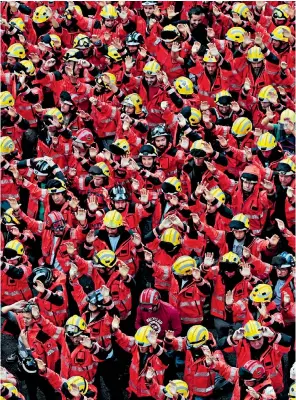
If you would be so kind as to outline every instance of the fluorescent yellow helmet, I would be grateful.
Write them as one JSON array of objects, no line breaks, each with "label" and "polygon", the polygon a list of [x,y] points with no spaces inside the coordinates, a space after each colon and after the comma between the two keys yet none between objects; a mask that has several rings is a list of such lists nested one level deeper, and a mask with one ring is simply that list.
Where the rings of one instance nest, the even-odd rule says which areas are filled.
[{"label": "fluorescent yellow helmet", "polygon": [[280,116],[280,121],[278,122],[284,123],[286,119],[287,120],[291,121],[292,123],[296,123],[296,114],[293,110],[289,109],[287,109],[283,111]]},{"label": "fluorescent yellow helmet", "polygon": [[0,93],[0,109],[2,108],[13,107],[15,103],[15,101],[13,97],[10,92],[6,91],[4,91]]},{"label": "fluorescent yellow helmet", "polygon": [[202,115],[200,110],[197,109],[193,107],[186,106],[181,110],[181,114],[187,119],[191,127],[195,127],[200,123]]},{"label": "fluorescent yellow helmet", "polygon": [[87,327],[86,322],[81,317],[77,315],[73,315],[73,316],[69,318],[66,322],[65,327],[66,334],[69,336],[77,336],[81,334],[82,332],[86,331]]},{"label": "fluorescent yellow helmet", "polygon": [[52,186],[47,188],[48,193],[51,194],[63,193],[63,192],[67,191],[67,187],[65,183],[62,179],[56,178],[55,177],[52,181]]},{"label": "fluorescent yellow helmet", "polygon": [[257,147],[262,151],[268,151],[273,149],[277,146],[277,142],[276,139],[271,133],[267,132],[260,136],[257,143]]},{"label": "fluorescent yellow helmet", "polygon": [[47,21],[51,15],[51,9],[48,7],[43,5],[36,8],[33,15],[33,22],[37,23],[38,24],[43,23]]},{"label": "fluorescent yellow helmet", "polygon": [[112,46],[108,46],[108,49],[107,56],[115,62],[119,62],[122,61],[122,58],[117,48],[116,47],[111,45]]},{"label": "fluorescent yellow helmet", "polygon": [[216,94],[215,100],[216,104],[224,106],[225,105],[230,105],[232,98],[231,94],[227,91],[226,90],[222,90]]},{"label": "fluorescent yellow helmet", "polygon": [[161,236],[160,240],[161,242],[170,243],[174,246],[177,246],[181,244],[181,236],[179,232],[175,229],[173,228],[169,228],[165,230]]},{"label": "fluorescent yellow helmet", "polygon": [[10,46],[9,47],[6,52],[7,56],[23,59],[26,57],[26,52],[24,46],[20,43],[15,43]]},{"label": "fluorescent yellow helmet", "polygon": [[170,43],[175,41],[179,38],[180,34],[178,28],[175,26],[171,24],[164,27],[161,33],[161,39],[166,43]]},{"label": "fluorescent yellow helmet", "polygon": [[288,37],[285,37],[284,35],[284,31],[291,33],[291,31],[289,27],[285,26],[279,26],[275,28],[271,34],[271,38],[274,40],[280,41],[283,42],[287,42],[289,41]]},{"label": "fluorescent yellow helmet", "polygon": [[105,226],[109,228],[114,228],[112,229],[118,228],[121,226],[123,226],[123,220],[122,216],[119,212],[115,210],[111,210],[106,213],[103,220]]},{"label": "fluorescent yellow helmet", "polygon": [[[68,8],[67,8],[64,13],[64,15],[67,19],[71,20],[72,19],[72,15],[71,12],[69,12]],[[79,6],[75,5],[74,8],[76,11],[78,15],[83,15],[81,8]]]},{"label": "fluorescent yellow helmet", "polygon": [[[90,168],[89,173],[94,176],[98,176],[98,175],[102,176],[102,175],[106,177],[110,177],[110,170],[108,166],[105,162],[100,162],[98,163],[97,163],[92,167]],[[94,168],[96,167],[98,168],[102,171],[100,171],[97,169]],[[92,169],[93,168],[93,171]]]},{"label": "fluorescent yellow helmet", "polygon": [[134,337],[137,344],[142,347],[146,347],[150,346],[150,343],[148,339],[149,335],[153,330],[151,326],[147,325],[146,326],[142,326],[142,327],[138,329]]},{"label": "fluorescent yellow helmet", "polygon": [[124,106],[130,107],[134,107],[135,111],[135,114],[141,114],[142,110],[143,102],[141,97],[136,93],[132,93],[132,94],[127,95],[124,99],[121,104]]},{"label": "fluorescent yellow helmet", "polygon": [[67,380],[67,382],[68,390],[72,390],[73,386],[74,385],[78,387],[79,391],[82,395],[85,395],[88,391],[88,383],[86,379],[80,376],[73,376]]},{"label": "fluorescent yellow helmet", "polygon": [[19,393],[16,387],[11,383],[7,382],[3,382],[2,385],[4,387],[8,389],[11,395],[12,394],[16,396],[18,396]]},{"label": "fluorescent yellow helmet", "polygon": [[264,60],[264,55],[262,52],[261,48],[257,46],[254,46],[250,48],[247,53],[247,59],[250,63],[251,62],[257,63]]},{"label": "fluorescent yellow helmet", "polygon": [[78,60],[82,59],[82,55],[80,50],[76,48],[77,49],[70,49],[64,54],[63,59],[65,62],[72,61],[80,61]]},{"label": "fluorescent yellow helmet", "polygon": [[192,269],[196,267],[196,262],[192,257],[188,256],[181,256],[175,261],[172,267],[172,270],[174,274],[179,276],[190,275],[192,274]]},{"label": "fluorescent yellow helmet", "polygon": [[240,260],[239,256],[233,252],[229,252],[225,254],[224,254],[221,259],[221,262],[225,262],[239,264]]},{"label": "fluorescent yellow helmet", "polygon": [[58,108],[55,107],[50,109],[44,114],[47,116],[56,116],[58,120],[58,122],[62,124],[64,120],[63,114],[61,112]]},{"label": "fluorescent yellow helmet", "polygon": [[258,97],[259,101],[264,102],[270,102],[270,97],[271,95],[275,95],[277,98],[278,96],[276,89],[271,85],[269,85],[264,87],[259,91]]},{"label": "fluorescent yellow helmet", "polygon": [[22,18],[12,18],[9,22],[9,26],[10,24],[12,28],[13,27],[22,32],[24,32],[25,28],[25,24]]},{"label": "fluorescent yellow helmet", "polygon": [[[176,392],[178,395],[182,395],[183,398],[187,399],[189,395],[189,390],[188,385],[186,382],[182,380],[176,379],[177,380],[172,380],[171,383],[174,384],[175,388],[176,388]],[[164,392],[167,398],[174,398],[174,396],[171,391],[170,389],[171,389],[170,383],[165,387]]]},{"label": "fluorescent yellow helmet", "polygon": [[246,230],[250,228],[250,225],[249,218],[245,215],[241,213],[239,213],[233,217],[229,225],[231,229],[240,230]]},{"label": "fluorescent yellow helmet", "polygon": [[205,344],[209,339],[209,333],[206,327],[205,327],[201,325],[194,325],[188,330],[187,335],[187,347],[190,348],[198,348]]},{"label": "fluorescent yellow helmet", "polygon": [[34,76],[36,71],[35,67],[31,60],[24,60],[19,63],[22,64],[26,69],[26,74],[30,76]]},{"label": "fluorescent yellow helmet", "polygon": [[96,78],[96,83],[99,85],[104,86],[109,90],[111,90],[109,85],[106,85],[103,80],[102,77],[104,75],[108,76],[110,80],[110,83],[116,85],[117,81],[116,80],[116,76],[113,74],[108,72],[104,72],[102,75],[98,75]]},{"label": "fluorescent yellow helmet", "polygon": [[294,175],[296,171],[296,165],[293,160],[289,158],[284,158],[286,159],[281,160],[278,165],[276,169],[278,171],[281,173],[282,172],[286,175]]},{"label": "fluorescent yellow helmet", "polygon": [[17,256],[21,257],[24,253],[24,247],[22,243],[20,241],[16,240],[11,240],[13,241],[9,241],[5,246],[5,250],[6,249],[14,250]]},{"label": "fluorescent yellow helmet", "polygon": [[208,63],[212,62],[210,63],[216,63],[218,62],[216,58],[217,57],[212,56],[208,51],[207,54],[206,52],[203,58],[203,61]]},{"label": "fluorescent yellow helmet", "polygon": [[194,157],[204,157],[206,156],[205,145],[206,142],[203,140],[201,139],[194,141],[190,149],[190,154]]},{"label": "fluorescent yellow helmet", "polygon": [[116,9],[113,5],[109,4],[105,6],[101,9],[100,16],[104,18],[105,19],[116,19],[118,17],[118,13]]},{"label": "fluorescent yellow helmet", "polygon": [[262,331],[262,326],[258,321],[254,320],[251,320],[247,322],[244,327],[244,337],[249,340],[257,340],[261,338],[263,334]]},{"label": "fluorescent yellow helmet", "polygon": [[270,302],[273,296],[273,291],[271,286],[267,284],[257,284],[259,285],[255,286],[250,294],[250,298],[253,302],[257,302],[261,303]]},{"label": "fluorescent yellow helmet", "polygon": [[93,258],[93,263],[97,265],[98,264],[104,267],[109,268],[114,268],[112,267],[116,264],[117,260],[116,254],[111,250],[107,249],[103,250],[102,250],[95,254]]},{"label": "fluorescent yellow helmet", "polygon": [[242,43],[244,39],[244,35],[246,31],[243,28],[239,27],[233,27],[228,30],[226,34],[226,39],[233,42],[238,43]]},{"label": "fluorescent yellow helmet", "polygon": [[175,90],[176,89],[179,94],[184,95],[190,95],[194,93],[194,89],[193,82],[188,78],[183,76],[178,78],[174,81]]},{"label": "fluorescent yellow helmet", "polygon": [[58,48],[59,47],[60,47],[62,43],[61,44],[61,39],[58,35],[54,34],[51,34],[49,35],[51,40],[50,44],[52,48],[53,46],[54,48],[54,41],[57,41],[59,44]]},{"label": "fluorescent yellow helmet", "polygon": [[249,9],[246,5],[245,3],[235,3],[232,8],[232,13],[235,13],[244,18],[246,18],[248,13],[249,13]]},{"label": "fluorescent yellow helmet", "polygon": [[4,225],[11,225],[9,224],[15,225],[19,225],[20,223],[20,221],[14,216],[14,212],[12,208],[10,208],[6,210],[2,217],[2,221]]},{"label": "fluorescent yellow helmet", "polygon": [[273,12],[273,16],[274,18],[283,19],[288,19],[289,17],[289,5],[287,4],[283,4],[276,6]]},{"label": "fluorescent yellow helmet", "polygon": [[151,75],[157,75],[161,68],[158,62],[154,60],[153,60],[146,63],[143,69],[144,74]]},{"label": "fluorescent yellow helmet", "polygon": [[177,193],[182,191],[181,182],[177,177],[169,177],[164,181],[162,185],[162,189],[164,193]]},{"label": "fluorescent yellow helmet", "polygon": [[74,39],[73,43],[73,47],[79,49],[85,49],[89,48],[91,44],[91,40],[90,40],[89,36],[88,36],[84,34],[78,34]]},{"label": "fluorescent yellow helmet", "polygon": [[289,399],[287,400],[296,400],[296,382],[295,382],[290,386],[289,390],[289,394],[288,392]]},{"label": "fluorescent yellow helmet", "polygon": [[219,187],[215,187],[210,190],[211,195],[220,202],[224,204],[225,204],[226,198],[224,193]]},{"label": "fluorescent yellow helmet", "polygon": [[239,138],[246,136],[252,129],[252,123],[248,118],[242,117],[238,117],[234,122],[232,126],[231,131],[233,135]]},{"label": "fluorescent yellow helmet", "polygon": [[15,151],[15,144],[13,140],[8,136],[4,136],[0,137],[0,154],[2,155],[6,155],[11,153]]},{"label": "fluorescent yellow helmet", "polygon": [[111,144],[109,148],[110,150],[113,154],[122,155],[129,154],[130,152],[130,146],[127,140],[125,139],[118,139],[113,143]]}]

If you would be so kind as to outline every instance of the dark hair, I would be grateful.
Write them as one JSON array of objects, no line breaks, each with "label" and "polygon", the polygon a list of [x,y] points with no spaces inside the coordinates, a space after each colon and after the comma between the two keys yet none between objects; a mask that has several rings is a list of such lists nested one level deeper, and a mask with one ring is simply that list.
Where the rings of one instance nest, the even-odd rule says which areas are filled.
[{"label": "dark hair", "polygon": [[189,18],[191,18],[193,14],[194,15],[200,15],[205,13],[204,8],[200,6],[195,6],[197,7],[193,7],[189,10],[188,14]]}]

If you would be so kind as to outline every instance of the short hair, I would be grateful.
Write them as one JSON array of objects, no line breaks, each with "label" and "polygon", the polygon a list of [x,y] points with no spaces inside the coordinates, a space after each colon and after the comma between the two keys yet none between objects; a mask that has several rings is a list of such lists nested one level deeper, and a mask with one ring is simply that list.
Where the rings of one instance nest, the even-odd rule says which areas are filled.
[{"label": "short hair", "polygon": [[193,7],[189,10],[188,15],[190,19],[192,16],[193,15],[200,15],[205,13],[204,10],[204,8],[200,6],[195,6],[197,7]]}]

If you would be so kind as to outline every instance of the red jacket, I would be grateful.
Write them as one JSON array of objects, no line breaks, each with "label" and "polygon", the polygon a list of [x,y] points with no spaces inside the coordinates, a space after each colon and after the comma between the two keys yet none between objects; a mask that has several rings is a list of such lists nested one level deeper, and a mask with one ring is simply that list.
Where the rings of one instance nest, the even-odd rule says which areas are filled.
[{"label": "red jacket", "polygon": [[[295,295],[294,297],[295,280],[294,278],[291,274],[285,282],[281,289],[281,293],[282,303],[281,311],[285,325],[285,326],[289,326],[295,324]],[[290,302],[289,304],[284,306],[283,300],[284,300],[284,294],[288,294],[290,298]]]},{"label": "red jacket", "polygon": [[120,117],[119,109],[106,103],[100,103],[100,109],[93,105],[92,105],[91,109],[91,113],[94,123],[94,130],[97,136],[101,139],[105,139],[114,138],[116,134],[116,130],[119,123]]}]

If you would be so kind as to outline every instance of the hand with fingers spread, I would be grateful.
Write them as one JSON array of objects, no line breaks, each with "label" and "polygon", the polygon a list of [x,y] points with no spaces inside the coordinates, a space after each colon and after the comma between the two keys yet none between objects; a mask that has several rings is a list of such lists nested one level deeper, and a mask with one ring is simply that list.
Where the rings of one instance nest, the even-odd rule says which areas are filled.
[{"label": "hand with fingers spread", "polygon": [[45,288],[44,283],[39,280],[36,280],[33,285],[35,290],[39,293],[41,293],[41,294],[45,292],[46,289]]},{"label": "hand with fingers spread", "polygon": [[193,56],[197,55],[197,54],[199,51],[201,47],[201,43],[197,41],[195,41],[191,49],[191,53]]},{"label": "hand with fingers spread", "polygon": [[243,339],[244,335],[244,328],[240,328],[238,329],[234,332],[232,338],[233,336],[233,340],[237,341],[241,341],[239,340]]},{"label": "hand with fingers spread", "polygon": [[208,269],[214,265],[215,264],[214,253],[211,253],[207,252],[206,254],[205,252],[204,262],[203,260],[203,265],[204,269]]},{"label": "hand with fingers spread", "polygon": [[149,263],[148,264],[152,263],[153,259],[153,253],[149,250],[145,248],[144,251],[144,256],[145,262]]},{"label": "hand with fingers spread", "polygon": [[119,329],[120,323],[120,318],[118,316],[114,316],[113,319],[111,326],[113,331],[115,331]]},{"label": "hand with fingers spread", "polygon": [[244,84],[244,86],[243,87],[246,92],[248,92],[251,88],[251,82],[249,78],[246,78]]},{"label": "hand with fingers spread", "polygon": [[77,210],[77,208],[79,204],[79,199],[77,197],[73,196],[73,198],[72,196],[69,202],[69,206],[73,209],[71,210]]},{"label": "hand with fingers spread", "polygon": [[245,278],[249,278],[251,275],[251,266],[243,261],[240,264],[240,274]]},{"label": "hand with fingers spread", "polygon": [[266,303],[260,303],[257,308],[260,314],[263,318],[264,319],[268,318],[269,316],[268,309],[267,311]]},{"label": "hand with fingers spread", "polygon": [[146,373],[146,375],[145,376],[147,381],[151,381],[155,375],[155,371],[152,367],[148,367]]},{"label": "hand with fingers spread", "polygon": [[156,331],[153,330],[148,333],[147,338],[152,347],[155,348],[157,347],[157,336],[158,336]]},{"label": "hand with fingers spread", "polygon": [[168,217],[164,218],[162,222],[161,222],[159,226],[159,230],[162,231],[162,230],[170,228],[173,224],[170,218],[171,217]]},{"label": "hand with fingers spread", "polygon": [[199,226],[201,222],[199,217],[198,214],[194,213],[192,213],[190,214],[194,225],[198,226],[198,224]]},{"label": "hand with fingers spread", "polygon": [[77,208],[79,209],[75,212],[75,216],[78,221],[79,221],[80,225],[85,226],[87,221],[86,216],[86,210],[81,208]]},{"label": "hand with fingers spread", "polygon": [[124,279],[128,276],[129,272],[129,268],[124,262],[120,261],[118,264],[118,270],[122,278]]},{"label": "hand with fingers spread", "polygon": [[35,358],[35,360],[37,364],[38,370],[42,372],[45,372],[46,370],[46,364],[43,362],[44,361],[38,358]]},{"label": "hand with fingers spread", "polygon": [[142,188],[141,190],[140,188],[140,202],[144,205],[148,205],[149,203],[149,194],[146,188]]},{"label": "hand with fingers spread", "polygon": [[70,242],[66,242],[65,244],[66,246],[67,254],[69,255],[73,255],[76,250],[75,245],[74,247],[74,243]]},{"label": "hand with fingers spread", "polygon": [[206,187],[204,184],[199,183],[196,187],[195,191],[194,193],[196,198],[200,197],[203,193]]},{"label": "hand with fingers spread", "polygon": [[216,167],[212,163],[208,161],[204,161],[204,162],[206,166],[210,173],[211,172],[213,174],[215,174],[217,171]]},{"label": "hand with fingers spread", "polygon": [[264,179],[262,183],[261,181],[261,184],[265,190],[267,190],[268,193],[273,193],[275,189],[274,186],[273,182],[272,182],[268,180]]},{"label": "hand with fingers spread", "polygon": [[267,239],[269,243],[268,246],[269,248],[273,248],[277,247],[280,241],[280,237],[276,234],[275,234],[270,238],[266,237],[266,241]]},{"label": "hand with fingers spread", "polygon": [[125,59],[125,63],[126,71],[129,72],[132,68],[134,64],[133,58],[131,56],[127,56]]},{"label": "hand with fingers spread", "polygon": [[80,344],[86,348],[91,349],[92,347],[92,341],[89,336],[84,335],[80,335],[79,337],[80,341]]},{"label": "hand with fingers spread", "polygon": [[174,226],[175,226],[183,230],[184,229],[184,225],[183,223],[177,215],[172,215],[171,214],[170,219]]},{"label": "hand with fingers spread", "polygon": [[170,341],[174,339],[175,338],[174,333],[175,332],[171,330],[167,330],[166,332],[165,330],[165,339],[168,339]]},{"label": "hand with fingers spread", "polygon": [[225,299],[225,303],[227,306],[231,306],[233,304],[234,300],[233,295],[233,291],[229,290],[226,292]]},{"label": "hand with fingers spread", "polygon": [[7,200],[10,206],[13,210],[14,212],[18,212],[20,210],[21,204],[18,203],[17,199],[11,196],[7,198]]},{"label": "hand with fingers spread", "polygon": [[181,51],[181,48],[179,43],[178,42],[174,42],[172,46],[171,50],[173,53],[177,53],[177,52]]},{"label": "hand with fingers spread", "polygon": [[93,229],[91,230],[87,233],[86,240],[86,242],[87,244],[92,245],[93,243],[97,238],[96,234],[95,236],[95,232]]},{"label": "hand with fingers spread", "polygon": [[262,326],[262,332],[264,337],[270,338],[274,338],[276,335],[276,333],[268,327],[266,326]]},{"label": "hand with fingers spread", "polygon": [[78,277],[78,268],[76,264],[72,263],[70,264],[69,277],[72,282],[76,277]]}]

